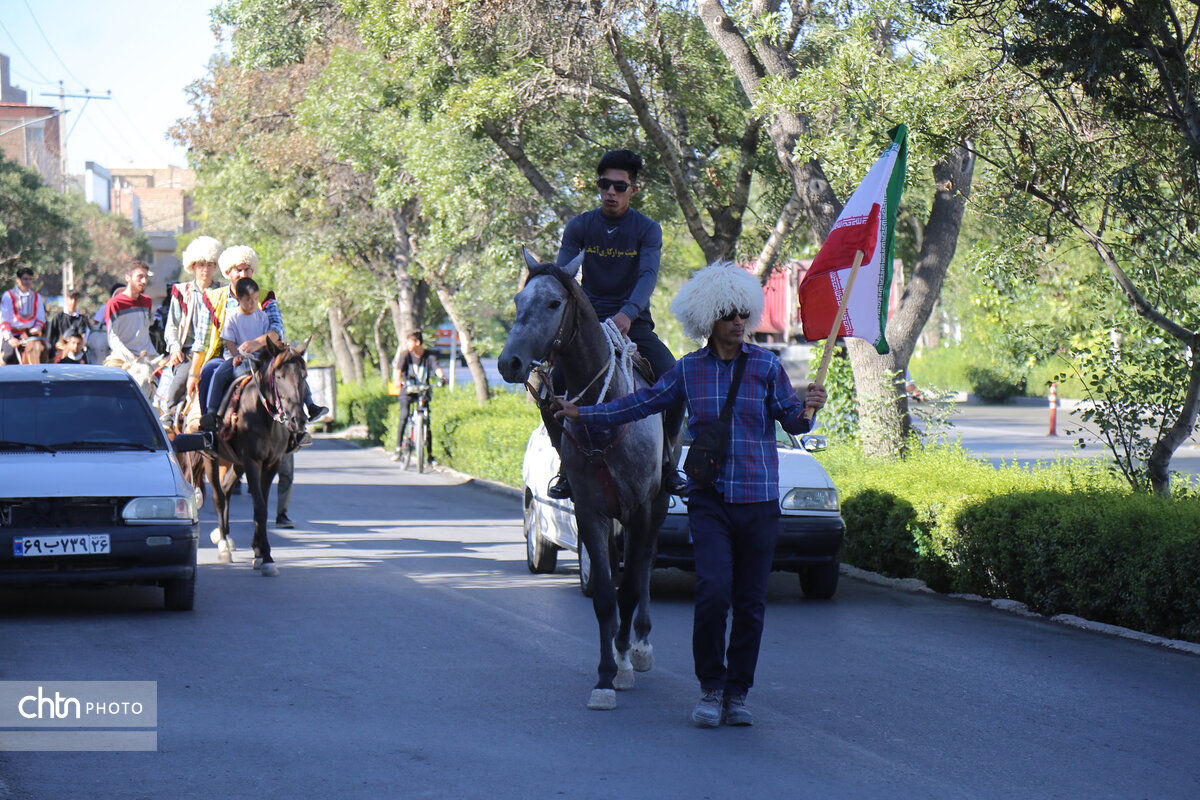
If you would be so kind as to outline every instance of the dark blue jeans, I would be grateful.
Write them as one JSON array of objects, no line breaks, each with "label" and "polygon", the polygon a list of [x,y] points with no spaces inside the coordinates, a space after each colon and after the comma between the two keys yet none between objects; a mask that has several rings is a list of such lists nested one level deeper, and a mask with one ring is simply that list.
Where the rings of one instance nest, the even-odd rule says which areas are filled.
[{"label": "dark blue jeans", "polygon": [[[715,489],[694,490],[689,494],[688,515],[695,556],[697,580],[695,591],[693,651],[696,674],[703,690],[720,689],[731,695],[745,695],[752,685],[762,637],[767,585],[779,529],[779,506],[776,500],[754,503],[727,503]],[[726,622],[732,606],[732,624],[726,648]]]}]

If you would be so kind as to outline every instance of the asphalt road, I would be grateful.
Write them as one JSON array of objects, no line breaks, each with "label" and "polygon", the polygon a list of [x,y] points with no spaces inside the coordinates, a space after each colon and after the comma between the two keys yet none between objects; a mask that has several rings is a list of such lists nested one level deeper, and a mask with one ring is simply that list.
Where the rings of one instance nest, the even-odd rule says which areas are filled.
[{"label": "asphalt road", "polygon": [[656,664],[610,713],[585,709],[599,654],[592,606],[578,592],[574,558],[563,557],[555,575],[531,576],[524,563],[519,501],[442,474],[402,473],[378,450],[362,450],[335,440],[322,440],[299,456],[292,531],[272,532],[281,575],[262,579],[247,564],[249,500],[238,496],[233,515],[240,563],[216,565],[214,548],[205,540],[196,609],[190,613],[165,613],[153,588],[0,593],[0,680],[154,680],[158,686],[158,752],[141,753],[0,753],[0,800],[58,800],[62,798],[613,798],[1120,798],[1193,798],[1200,796],[1199,657],[1013,615],[966,601],[900,592],[845,578],[833,602],[805,602],[793,575],[773,575],[762,658],[750,702],[759,722],[751,729],[699,730],[688,719],[698,692],[690,660],[691,576],[671,570],[655,575],[653,609]]}]

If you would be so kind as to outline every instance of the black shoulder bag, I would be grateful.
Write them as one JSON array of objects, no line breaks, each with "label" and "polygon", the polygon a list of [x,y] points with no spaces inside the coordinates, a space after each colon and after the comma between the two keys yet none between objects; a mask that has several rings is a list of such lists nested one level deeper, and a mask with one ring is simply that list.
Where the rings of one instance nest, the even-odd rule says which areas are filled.
[{"label": "black shoulder bag", "polygon": [[739,356],[735,366],[731,385],[718,419],[707,427],[693,440],[683,466],[683,470],[687,477],[697,485],[705,487],[714,484],[723,467],[728,447],[733,406],[745,368],[747,357],[744,350]]}]

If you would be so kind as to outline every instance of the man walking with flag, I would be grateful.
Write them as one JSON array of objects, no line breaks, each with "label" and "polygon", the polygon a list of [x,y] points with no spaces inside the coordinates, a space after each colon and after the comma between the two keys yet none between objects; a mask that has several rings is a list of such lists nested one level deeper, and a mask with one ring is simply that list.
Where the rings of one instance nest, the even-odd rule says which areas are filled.
[{"label": "man walking with flag", "polygon": [[[600,405],[578,407],[560,397],[556,416],[610,426],[642,418],[685,403],[695,451],[702,436],[719,425],[726,425],[727,452],[714,479],[706,485],[690,478],[687,493],[689,529],[694,545],[696,575],[693,656],[702,695],[692,712],[692,721],[700,727],[754,724],[744,700],[753,683],[763,629],[767,584],[779,529],[778,456],[775,434],[776,419],[792,434],[811,430],[810,414],[825,405],[825,388],[810,383],[803,402],[798,398],[778,358],[769,350],[744,342],[745,332],[757,324],[765,304],[762,286],[754,276],[735,264],[720,262],[702,269],[682,287],[670,308],[691,338],[708,341],[706,346],[683,357],[652,386]],[[726,645],[726,626],[732,608],[732,620]]]}]

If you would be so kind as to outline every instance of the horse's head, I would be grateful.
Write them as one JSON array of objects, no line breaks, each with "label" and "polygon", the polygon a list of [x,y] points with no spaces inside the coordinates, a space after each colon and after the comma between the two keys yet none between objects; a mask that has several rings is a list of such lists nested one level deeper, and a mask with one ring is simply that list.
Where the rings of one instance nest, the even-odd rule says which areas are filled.
[{"label": "horse's head", "polygon": [[546,360],[564,348],[574,333],[578,312],[578,288],[573,282],[583,260],[582,252],[563,267],[538,262],[526,249],[524,254],[529,270],[529,278],[514,299],[516,307],[516,318],[498,362],[498,371],[507,382],[518,383],[525,381],[534,363]]},{"label": "horse's head", "polygon": [[311,339],[311,335],[299,348],[290,346],[278,348],[269,342],[263,351],[263,357],[254,368],[259,387],[272,418],[292,431],[299,430],[305,418],[304,400],[307,370],[304,354]]}]

